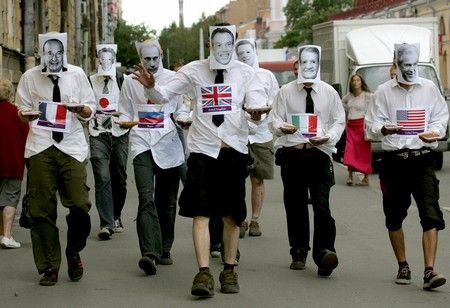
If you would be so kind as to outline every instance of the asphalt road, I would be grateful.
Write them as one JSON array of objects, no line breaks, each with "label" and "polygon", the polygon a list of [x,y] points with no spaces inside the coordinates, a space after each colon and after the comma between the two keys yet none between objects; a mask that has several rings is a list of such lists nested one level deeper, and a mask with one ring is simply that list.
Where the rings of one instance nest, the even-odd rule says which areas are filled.
[{"label": "asphalt road", "polygon": [[[407,287],[394,284],[397,265],[387,237],[381,205],[381,194],[376,173],[370,177],[370,187],[349,187],[345,185],[346,169],[339,164],[335,164],[336,182],[331,194],[332,211],[337,223],[337,235],[336,246],[340,264],[330,278],[317,277],[317,269],[309,256],[305,271],[294,271],[289,269],[290,259],[282,197],[282,185],[277,168],[275,180],[267,182],[267,195],[261,220],[263,235],[257,238],[244,237],[240,242],[241,261],[237,269],[240,279],[241,293],[233,295],[220,294],[218,277],[222,266],[217,259],[212,259],[211,266],[216,282],[216,294],[213,298],[200,300],[192,297],[190,291],[192,280],[197,271],[191,237],[191,220],[177,216],[176,235],[173,251],[174,264],[170,266],[159,266],[156,276],[148,277],[138,268],[139,252],[134,220],[137,208],[137,196],[132,168],[129,169],[129,192],[123,217],[125,233],[115,234],[111,241],[99,241],[96,236],[98,229],[98,215],[94,206],[91,212],[93,226],[87,247],[82,254],[86,274],[80,282],[71,282],[68,277],[66,263],[62,264],[58,285],[51,287],[38,286],[39,276],[34,266],[29,231],[14,224],[14,237],[24,245],[20,250],[0,250],[0,307],[199,307],[203,306],[232,307],[448,307],[450,302],[450,282],[437,290],[430,292],[422,291],[423,258],[421,248],[421,230],[416,208],[412,207],[404,225],[407,249],[407,256],[412,272],[412,284]],[[445,154],[443,170],[438,173],[441,184],[441,203],[446,221],[450,221],[450,154]],[[435,268],[450,279],[450,234],[447,228],[440,233],[438,255]],[[62,245],[65,243],[66,229],[64,217],[66,210],[60,206],[58,220]],[[89,186],[93,187],[91,168],[89,164]]]}]

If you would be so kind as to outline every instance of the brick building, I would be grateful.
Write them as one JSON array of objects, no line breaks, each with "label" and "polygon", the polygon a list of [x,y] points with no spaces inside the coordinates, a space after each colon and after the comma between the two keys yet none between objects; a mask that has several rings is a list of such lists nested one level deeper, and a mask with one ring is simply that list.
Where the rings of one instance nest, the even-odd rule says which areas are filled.
[{"label": "brick building", "polygon": [[68,62],[82,67],[88,73],[96,69],[96,45],[101,42],[113,42],[113,35],[116,21],[120,14],[121,2],[120,0],[5,0],[0,0],[1,21],[0,26],[0,77],[9,79],[16,84],[25,70],[39,64],[38,34],[52,31],[59,32],[68,32],[68,48],[67,52]]}]

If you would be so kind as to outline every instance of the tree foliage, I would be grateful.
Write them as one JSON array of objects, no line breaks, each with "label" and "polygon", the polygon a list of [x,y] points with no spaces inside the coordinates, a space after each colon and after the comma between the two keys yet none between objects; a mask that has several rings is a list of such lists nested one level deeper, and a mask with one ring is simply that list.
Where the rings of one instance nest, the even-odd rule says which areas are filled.
[{"label": "tree foliage", "polygon": [[287,31],[275,45],[276,48],[287,47],[294,47],[299,45],[299,44],[312,42],[312,26],[319,23],[326,21],[328,17],[341,11],[346,8],[350,8],[353,4],[353,0],[289,0],[284,10],[287,20]]},{"label": "tree foliage", "polygon": [[206,17],[203,14],[198,22],[193,24],[190,28],[180,27],[173,23],[168,27],[163,29],[159,37],[159,41],[165,53],[164,66],[170,68],[176,63],[187,63],[199,59],[199,40],[200,42],[199,33],[201,27],[203,30],[203,35],[205,46],[205,55],[209,55],[209,50],[207,45],[208,39],[209,26],[216,22],[215,16]]},{"label": "tree foliage", "polygon": [[139,58],[135,46],[135,42],[139,42],[151,37],[155,37],[156,31],[148,29],[144,24],[134,25],[129,24],[123,20],[119,20],[117,27],[114,34],[114,38],[115,42],[118,46],[117,62],[121,62],[122,66],[127,67],[131,67],[139,62]]}]

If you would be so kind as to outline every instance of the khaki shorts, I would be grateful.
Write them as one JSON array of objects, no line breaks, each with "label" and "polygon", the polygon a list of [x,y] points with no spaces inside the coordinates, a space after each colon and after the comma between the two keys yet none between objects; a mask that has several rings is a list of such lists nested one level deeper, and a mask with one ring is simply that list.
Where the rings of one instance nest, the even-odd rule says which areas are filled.
[{"label": "khaki shorts", "polygon": [[248,147],[250,156],[254,159],[253,166],[250,170],[250,175],[259,179],[273,179],[274,175],[274,159],[273,140],[265,143],[257,143],[249,144]]},{"label": "khaki shorts", "polygon": [[17,179],[5,178],[0,178],[0,208],[2,208],[6,206],[10,206],[16,208],[19,202],[21,191],[21,180]]}]

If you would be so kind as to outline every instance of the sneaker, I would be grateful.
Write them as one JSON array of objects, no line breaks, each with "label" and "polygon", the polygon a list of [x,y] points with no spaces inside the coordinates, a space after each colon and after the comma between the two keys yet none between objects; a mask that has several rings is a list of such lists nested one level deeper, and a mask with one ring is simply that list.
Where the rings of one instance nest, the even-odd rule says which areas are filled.
[{"label": "sneaker", "polygon": [[112,231],[108,228],[104,227],[99,231],[98,236],[100,240],[107,240],[111,239]]},{"label": "sneaker", "polygon": [[446,278],[442,275],[433,271],[434,270],[427,270],[426,272],[425,270],[423,281],[424,279],[423,289],[426,290],[431,290],[435,288],[439,287],[445,284],[446,282]]},{"label": "sneaker", "polygon": [[46,269],[44,273],[42,278],[40,279],[39,284],[43,286],[52,286],[56,284],[58,280],[58,272],[52,269]]},{"label": "sneaker", "polygon": [[0,243],[3,248],[10,249],[16,249],[21,247],[21,244],[13,239],[13,237],[7,238],[9,237],[3,236]]},{"label": "sneaker", "polygon": [[138,266],[148,275],[155,275],[156,273],[156,264],[154,258],[153,258],[149,256],[143,256],[139,261]]},{"label": "sneaker", "polygon": [[172,265],[173,263],[173,258],[172,260],[170,252],[164,252],[161,257],[160,260],[159,264],[164,265]]},{"label": "sneaker", "polygon": [[290,269],[297,270],[304,270],[306,265],[307,252],[308,251],[302,248],[297,248],[299,249],[291,249],[292,261],[290,265]]},{"label": "sneaker", "polygon": [[221,257],[221,245],[219,244],[217,245],[211,245],[210,252],[211,257],[213,258],[217,258]]},{"label": "sneaker", "polygon": [[73,281],[79,281],[82,277],[84,272],[83,267],[83,266],[79,253],[76,253],[72,256],[68,256],[66,252],[68,267],[68,274],[69,278]]},{"label": "sneaker", "polygon": [[206,270],[202,270],[198,272],[194,278],[193,283],[191,290],[191,295],[195,296],[204,297],[212,297],[214,294],[214,280],[209,270],[210,269]]},{"label": "sneaker", "polygon": [[228,294],[235,293],[239,293],[238,275],[237,274],[234,270],[223,270],[220,274],[219,281],[220,279],[221,287],[221,292],[224,293]]},{"label": "sneaker", "polygon": [[327,277],[331,275],[332,271],[337,267],[338,263],[338,259],[336,253],[327,249],[323,249],[321,253],[322,257],[320,263],[318,267],[318,275],[323,277]]},{"label": "sneaker", "polygon": [[253,236],[255,237],[263,235],[260,229],[259,223],[255,221],[251,221],[249,227],[249,236]]},{"label": "sneaker", "polygon": [[409,285],[411,282],[411,272],[408,265],[406,265],[399,268],[397,276],[395,280],[395,283],[401,285]]},{"label": "sneaker", "polygon": [[120,218],[114,221],[114,227],[113,231],[116,233],[122,233],[124,232],[124,228]]},{"label": "sneaker", "polygon": [[247,222],[245,221],[244,221],[241,226],[240,229],[239,237],[242,238],[246,237],[245,236],[245,234],[249,227]]}]

